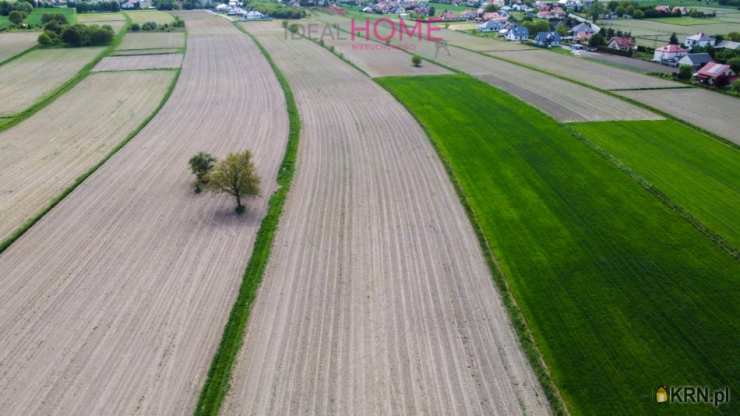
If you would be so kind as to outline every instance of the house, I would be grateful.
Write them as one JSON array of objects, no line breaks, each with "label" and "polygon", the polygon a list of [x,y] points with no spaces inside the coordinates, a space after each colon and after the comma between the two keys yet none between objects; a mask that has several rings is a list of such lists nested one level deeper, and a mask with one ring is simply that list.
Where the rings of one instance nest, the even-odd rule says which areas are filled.
[{"label": "house", "polygon": [[614,36],[608,41],[607,46],[610,50],[611,49],[628,52],[634,49],[636,46],[633,38],[625,36]]},{"label": "house", "polygon": [[690,53],[678,60],[678,65],[690,65],[694,71],[696,71],[712,60],[711,56],[707,53]]},{"label": "house", "polygon": [[718,43],[715,46],[716,49],[723,49],[740,50],[740,42],[729,41],[725,40]]},{"label": "house", "polygon": [[589,36],[597,32],[589,23],[583,22],[573,27],[569,32],[576,36],[580,33],[585,33],[589,35]]},{"label": "house", "polygon": [[549,47],[559,46],[561,39],[560,35],[556,32],[550,31],[552,32],[540,32],[536,35],[535,39],[535,43],[537,46],[551,48]]},{"label": "house", "polygon": [[522,26],[514,26],[506,33],[505,38],[510,41],[526,41],[529,36],[528,29]]},{"label": "house", "polygon": [[703,66],[698,72],[694,74],[694,78],[699,81],[711,85],[722,86],[727,84],[735,76],[729,65],[710,61]]},{"label": "house", "polygon": [[689,9],[686,7],[677,6],[672,9],[672,14],[674,15],[679,14],[683,16],[683,15],[687,15],[689,13]]},{"label": "house", "polygon": [[706,35],[702,32],[701,32],[694,35],[686,37],[684,44],[686,47],[690,49],[695,47],[699,47],[714,46],[715,42],[715,38]]},{"label": "house", "polygon": [[671,12],[671,10],[669,6],[667,5],[657,5],[656,7],[655,5],[655,10],[660,13],[665,14],[670,14]]},{"label": "house", "polygon": [[481,32],[497,32],[501,29],[503,25],[501,22],[494,20],[490,20],[483,23],[478,26],[478,30]]},{"label": "house", "polygon": [[669,44],[662,47],[655,49],[653,61],[664,63],[675,63],[680,59],[688,54],[688,50],[684,49],[679,45]]}]

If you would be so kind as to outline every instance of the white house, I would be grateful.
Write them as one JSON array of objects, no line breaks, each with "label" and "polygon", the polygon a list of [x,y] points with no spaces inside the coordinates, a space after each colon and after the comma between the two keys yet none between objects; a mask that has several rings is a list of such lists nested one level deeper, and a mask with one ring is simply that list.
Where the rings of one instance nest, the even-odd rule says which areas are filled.
[{"label": "white house", "polygon": [[660,62],[673,61],[677,61],[688,54],[688,50],[685,49],[678,45],[673,44],[669,44],[662,47],[655,49],[653,61]]},{"label": "white house", "polygon": [[707,35],[702,32],[689,36],[685,39],[684,44],[687,48],[714,46],[715,42],[715,38]]}]

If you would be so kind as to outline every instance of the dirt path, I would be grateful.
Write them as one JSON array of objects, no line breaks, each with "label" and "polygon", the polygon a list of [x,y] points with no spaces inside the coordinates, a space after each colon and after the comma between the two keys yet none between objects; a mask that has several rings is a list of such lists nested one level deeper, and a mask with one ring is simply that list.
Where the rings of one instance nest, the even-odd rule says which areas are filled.
[{"label": "dirt path", "polygon": [[291,83],[303,123],[297,175],[289,195],[268,268],[255,305],[223,413],[233,415],[477,415],[548,414],[547,402],[519,345],[485,263],[472,228],[445,171],[420,127],[401,105],[375,83],[318,46],[305,40],[285,41],[275,24],[247,25],[257,35]]},{"label": "dirt path", "polygon": [[237,290],[266,204],[264,198],[249,202],[249,213],[242,217],[234,216],[232,199],[192,193],[187,161],[196,151],[209,151],[218,156],[247,148],[253,149],[266,196],[270,194],[287,139],[287,116],[282,93],[272,71],[253,43],[229,23],[202,12],[184,13],[190,35],[182,73],[171,98],[149,125],[129,144],[0,256],[0,409],[8,415],[191,415]]},{"label": "dirt path", "polygon": [[48,203],[103,158],[145,120],[157,107],[175,75],[173,71],[134,72],[97,74],[89,76],[74,88],[37,114],[18,125],[0,134],[0,241],[4,240],[27,220],[46,207]]}]

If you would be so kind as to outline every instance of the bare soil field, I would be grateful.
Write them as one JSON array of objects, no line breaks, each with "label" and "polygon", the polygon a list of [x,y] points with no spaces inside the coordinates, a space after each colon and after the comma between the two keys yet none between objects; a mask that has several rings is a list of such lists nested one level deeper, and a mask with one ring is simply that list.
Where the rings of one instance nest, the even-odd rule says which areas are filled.
[{"label": "bare soil field", "polygon": [[115,71],[138,70],[161,69],[175,69],[181,66],[183,58],[183,54],[153,54],[149,55],[117,56],[107,57],[101,60],[92,71]]},{"label": "bare soil field", "polygon": [[170,99],[151,122],[135,138],[12,245],[0,255],[0,391],[0,406],[7,415],[191,415],[212,358],[218,345],[267,203],[264,197],[249,201],[246,215],[235,216],[233,198],[193,193],[188,161],[195,152],[206,151],[223,158],[229,152],[252,149],[265,198],[270,195],[287,140],[288,122],[282,91],[268,63],[249,39],[226,21],[202,12],[182,13],[189,30],[188,50],[180,77]]},{"label": "bare soil field", "polygon": [[162,98],[174,75],[170,72],[152,71],[146,72],[96,74],[89,76],[74,88],[37,114],[13,128],[0,134],[0,227],[0,242],[25,221],[44,208],[50,200],[72,184],[74,180],[101,160],[154,110]]},{"label": "bare soil field", "polygon": [[573,56],[567,56],[540,49],[533,51],[523,51],[514,53],[498,52],[489,53],[493,56],[500,57],[515,62],[542,69],[555,74],[582,82],[600,88],[609,90],[613,89],[636,88],[659,88],[682,87],[682,84],[633,72],[628,70],[607,66]]},{"label": "bare soil field", "polygon": [[111,56],[122,56],[145,55],[173,54],[182,52],[182,49],[176,48],[156,48],[152,49],[142,49],[120,50],[112,51]]},{"label": "bare soil field", "polygon": [[[451,46],[443,47],[430,41],[401,42],[396,38],[393,44],[483,80],[520,98],[560,121],[566,122],[658,119],[662,117],[623,101],[591,89],[513,64]],[[349,29],[348,19],[337,16],[321,15],[330,17],[330,22],[338,24],[342,27]]]},{"label": "bare soil field", "polygon": [[37,43],[38,33],[34,32],[12,32],[8,33],[0,33],[0,63],[36,45]]},{"label": "bare soil field", "polygon": [[275,23],[248,24],[247,29],[256,34],[291,83],[303,123],[297,174],[291,189],[262,286],[259,291],[223,412],[228,415],[436,415],[549,414],[547,401],[520,347],[481,253],[474,232],[443,167],[425,134],[407,111],[377,84],[317,45],[305,40],[285,40]]},{"label": "bare soil field", "polygon": [[62,85],[66,81],[75,75],[98,54],[102,51],[102,48],[62,48],[58,49],[51,49],[35,50],[2,66],[0,73],[0,116],[8,116],[22,111],[33,104],[38,100]]},{"label": "bare soil field", "polygon": [[121,13],[77,13],[77,23],[103,22],[114,21],[118,21],[125,22],[125,16]]},{"label": "bare soil field", "polygon": [[185,34],[182,32],[168,32],[140,33],[130,32],[125,35],[123,40],[116,50],[150,49],[162,49],[181,48],[185,46]]},{"label": "bare soil field", "polygon": [[[326,36],[322,38],[320,33],[313,36],[316,40],[323,39],[327,47],[333,46],[349,60],[362,69],[372,77],[389,76],[397,75],[401,76],[449,74],[448,70],[432,63],[426,62],[420,67],[413,66],[411,62],[411,56],[406,53],[395,48],[364,39],[357,39],[353,41],[349,38],[349,34],[338,32],[331,36]],[[241,24],[248,29],[248,24]]]},{"label": "bare soil field", "polygon": [[439,36],[445,39],[449,44],[456,45],[477,51],[514,51],[537,50],[537,48],[518,42],[512,42],[500,39],[472,35],[452,30],[441,30],[432,34],[435,36]]},{"label": "bare soil field", "polygon": [[621,67],[625,69],[645,73],[671,73],[675,70],[671,67],[670,67],[651,62],[649,62],[639,59],[597,52],[583,52],[583,58],[592,60],[606,64]]},{"label": "bare soil field", "polygon": [[142,24],[148,22],[154,22],[158,24],[166,24],[173,23],[174,19],[172,15],[166,12],[157,10],[139,10],[135,11],[127,11],[125,12],[131,19],[133,23],[137,23]]},{"label": "bare soil field", "polygon": [[618,94],[628,97],[670,114],[684,121],[688,122],[740,145],[740,102],[737,98],[697,88],[689,89],[652,90],[634,91],[619,91]]}]

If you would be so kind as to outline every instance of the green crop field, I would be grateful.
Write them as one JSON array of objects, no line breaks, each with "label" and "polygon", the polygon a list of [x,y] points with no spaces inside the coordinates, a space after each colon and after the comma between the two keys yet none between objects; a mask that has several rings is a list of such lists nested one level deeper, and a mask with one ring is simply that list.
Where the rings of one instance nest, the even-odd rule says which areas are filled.
[{"label": "green crop field", "polygon": [[174,17],[170,14],[166,12],[157,10],[139,10],[135,11],[127,11],[126,13],[131,19],[133,23],[137,23],[142,24],[148,22],[154,22],[158,24],[158,25],[174,23]]},{"label": "green crop field", "polygon": [[711,229],[719,234],[735,247],[740,247],[740,150],[733,146],[718,141],[705,134],[675,121],[653,121],[589,123],[573,125],[586,138],[601,147],[658,188],[675,202],[690,212]]},{"label": "green crop field", "polygon": [[[41,19],[44,14],[62,14],[66,16],[68,22],[72,23],[76,23],[76,12],[74,8],[63,8],[36,8],[28,15],[24,21],[24,23],[35,25],[41,25]],[[11,26],[7,16],[0,16],[0,28]]]},{"label": "green crop field", "polygon": [[496,259],[572,415],[713,414],[739,414],[740,400],[718,409],[708,405],[660,405],[655,402],[656,386],[693,384],[737,387],[740,382],[740,360],[736,359],[740,336],[740,264],[641,186],[551,118],[511,96],[471,77],[456,75],[381,78],[377,81],[404,103],[426,129],[454,178]]}]

